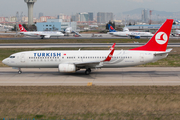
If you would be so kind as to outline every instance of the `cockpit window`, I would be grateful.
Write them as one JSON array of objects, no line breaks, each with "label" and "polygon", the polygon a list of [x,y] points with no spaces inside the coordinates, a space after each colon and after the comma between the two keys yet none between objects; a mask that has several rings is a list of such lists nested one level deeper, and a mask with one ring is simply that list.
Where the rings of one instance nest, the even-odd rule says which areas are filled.
[{"label": "cockpit window", "polygon": [[15,58],[15,56],[10,56],[10,58]]}]

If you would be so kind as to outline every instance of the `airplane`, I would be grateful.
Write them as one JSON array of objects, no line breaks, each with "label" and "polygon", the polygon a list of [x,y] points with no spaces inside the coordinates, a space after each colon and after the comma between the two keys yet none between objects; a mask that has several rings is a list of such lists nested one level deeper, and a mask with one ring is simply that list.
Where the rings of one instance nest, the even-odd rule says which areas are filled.
[{"label": "airplane", "polygon": [[179,37],[180,35],[180,30],[175,30],[175,31],[172,35],[172,36],[177,37]]},{"label": "airplane", "polygon": [[134,32],[128,31],[130,30],[126,27],[123,28],[123,31],[117,31],[109,24],[108,23],[109,31],[108,33],[115,36],[124,37],[130,37],[132,40],[132,38],[139,39],[142,37],[151,37],[155,34],[153,34],[149,32]]},{"label": "airplane", "polygon": [[80,50],[80,49],[76,51],[74,50],[61,50],[51,51],[47,50],[35,51],[31,51],[19,52],[11,55],[7,58],[2,61],[2,63],[9,66],[19,70],[18,73],[20,74],[22,73],[21,68],[56,68],[60,71],[58,72],[67,73],[74,73],[79,70],[81,69],[85,69],[85,74],[88,75],[91,73],[91,69],[106,68],[117,68],[135,66],[148,63],[150,62],[154,62],[161,59],[165,58],[169,55],[167,54],[173,49],[168,49],[166,50],[170,35],[173,22],[173,20],[171,19],[167,19],[166,21],[161,27],[154,35],[145,45],[135,48],[128,50],[115,50],[115,42],[113,45],[110,50]]},{"label": "airplane", "polygon": [[68,37],[70,35],[68,34],[75,33],[75,35],[81,37],[81,33],[80,35],[79,33],[72,30],[72,27],[67,27],[64,32]]},{"label": "airplane", "polygon": [[64,34],[60,32],[46,31],[38,31],[32,32],[34,31],[29,32],[20,24],[19,23],[20,34],[27,36],[40,37],[41,37],[41,39],[53,37],[60,37],[64,36]]}]

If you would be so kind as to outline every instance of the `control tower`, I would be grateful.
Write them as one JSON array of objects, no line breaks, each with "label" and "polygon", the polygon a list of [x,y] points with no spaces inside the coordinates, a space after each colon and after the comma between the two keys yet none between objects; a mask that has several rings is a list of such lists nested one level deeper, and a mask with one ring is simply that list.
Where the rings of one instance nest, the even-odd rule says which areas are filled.
[{"label": "control tower", "polygon": [[38,0],[23,0],[27,3],[28,9],[28,25],[32,25],[33,23],[33,9],[34,3]]}]

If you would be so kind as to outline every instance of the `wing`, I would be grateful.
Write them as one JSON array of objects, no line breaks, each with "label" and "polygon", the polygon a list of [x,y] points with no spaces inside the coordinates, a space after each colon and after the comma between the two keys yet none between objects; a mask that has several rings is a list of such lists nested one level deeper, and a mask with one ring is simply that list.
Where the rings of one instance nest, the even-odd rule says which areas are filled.
[{"label": "wing", "polygon": [[102,67],[103,66],[103,62],[107,62],[111,61],[112,58],[115,50],[114,48],[116,43],[115,42],[111,48],[111,50],[107,57],[103,60],[101,61],[96,61],[86,62],[74,63],[76,66],[81,67]]}]

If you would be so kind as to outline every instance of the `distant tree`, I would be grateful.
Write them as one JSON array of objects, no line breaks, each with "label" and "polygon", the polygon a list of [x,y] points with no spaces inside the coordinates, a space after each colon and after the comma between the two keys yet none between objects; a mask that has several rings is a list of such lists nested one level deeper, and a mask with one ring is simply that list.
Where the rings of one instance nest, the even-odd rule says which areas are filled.
[{"label": "distant tree", "polygon": [[108,27],[108,22],[106,25],[106,30],[110,29]]},{"label": "distant tree", "polygon": [[16,26],[15,24],[13,29],[12,27],[12,31],[16,31]]},{"label": "distant tree", "polygon": [[130,27],[132,25],[130,21],[129,24]]},{"label": "distant tree", "polygon": [[36,28],[35,24],[31,25],[29,27],[30,32],[31,31],[37,31],[37,26]]},{"label": "distant tree", "polygon": [[29,31],[28,26],[27,24],[22,24],[23,27],[28,31]]},{"label": "distant tree", "polygon": [[176,22],[174,20],[173,25],[176,25]]},{"label": "distant tree", "polygon": [[115,30],[115,21],[113,21],[112,25]]}]

